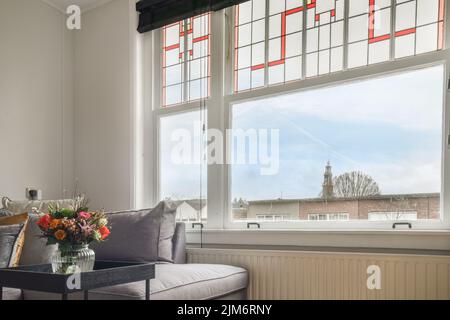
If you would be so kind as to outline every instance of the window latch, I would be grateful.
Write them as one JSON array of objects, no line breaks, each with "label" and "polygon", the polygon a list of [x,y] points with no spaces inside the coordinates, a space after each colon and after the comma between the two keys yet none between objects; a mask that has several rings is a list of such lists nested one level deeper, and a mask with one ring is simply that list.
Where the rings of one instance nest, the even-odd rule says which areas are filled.
[{"label": "window latch", "polygon": [[255,226],[258,228],[256,229],[261,229],[261,227],[260,223],[252,222],[254,223],[247,223],[247,229],[250,229],[251,226]]},{"label": "window latch", "polygon": [[193,223],[192,225],[192,229],[193,229],[198,226],[201,228],[199,229],[204,229],[204,224],[202,223]]},{"label": "window latch", "polygon": [[412,230],[412,224],[408,222],[400,222],[398,223],[394,223],[392,227],[394,229],[396,229],[397,226],[408,226],[410,230],[411,228]]}]

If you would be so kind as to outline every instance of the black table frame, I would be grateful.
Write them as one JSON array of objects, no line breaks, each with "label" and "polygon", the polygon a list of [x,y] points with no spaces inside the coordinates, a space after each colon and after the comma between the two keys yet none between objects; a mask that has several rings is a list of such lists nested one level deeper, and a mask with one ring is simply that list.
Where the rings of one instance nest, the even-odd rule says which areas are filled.
[{"label": "black table frame", "polygon": [[88,300],[90,290],[123,284],[141,281],[145,281],[145,300],[150,300],[150,280],[155,278],[155,264],[149,263],[137,263],[102,261],[96,261],[94,271],[80,274],[80,288],[72,289],[68,287],[68,282],[72,279],[73,275],[65,275],[52,273],[51,265],[40,265],[20,267],[14,268],[0,269],[0,301],[3,297],[3,288],[11,288],[34,291],[58,294],[62,295],[62,300],[68,300],[68,295],[73,293],[84,292],[84,299]]}]

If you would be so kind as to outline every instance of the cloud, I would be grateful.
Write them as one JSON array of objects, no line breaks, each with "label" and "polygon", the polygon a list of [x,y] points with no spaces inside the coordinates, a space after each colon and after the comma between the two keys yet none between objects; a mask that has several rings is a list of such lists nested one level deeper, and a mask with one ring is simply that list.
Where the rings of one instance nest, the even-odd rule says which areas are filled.
[{"label": "cloud", "polygon": [[239,110],[239,107],[252,107],[260,112],[269,108],[289,117],[295,114],[314,116],[324,120],[331,121],[354,123],[379,123],[400,127],[406,130],[432,131],[441,130],[442,126],[443,94],[443,66],[435,67],[367,80],[359,80],[355,82],[295,93],[257,101],[247,102],[234,108],[236,117],[246,115],[252,110]]},{"label": "cloud", "polygon": [[427,154],[420,152],[414,154],[408,155],[403,159],[399,159],[395,162],[368,163],[359,168],[362,171],[366,172],[371,175],[379,185],[383,194],[433,193],[441,191],[441,165],[440,156]]}]

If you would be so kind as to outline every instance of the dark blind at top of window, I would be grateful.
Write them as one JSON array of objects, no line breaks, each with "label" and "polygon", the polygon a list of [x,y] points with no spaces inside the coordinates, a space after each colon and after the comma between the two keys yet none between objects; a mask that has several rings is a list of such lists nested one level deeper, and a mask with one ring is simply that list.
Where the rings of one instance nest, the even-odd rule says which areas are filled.
[{"label": "dark blind at top of window", "polygon": [[245,2],[250,0],[142,0],[137,3],[136,8],[139,13],[139,21],[138,32],[143,33],[157,29],[175,22],[208,12],[221,10],[225,8]]}]

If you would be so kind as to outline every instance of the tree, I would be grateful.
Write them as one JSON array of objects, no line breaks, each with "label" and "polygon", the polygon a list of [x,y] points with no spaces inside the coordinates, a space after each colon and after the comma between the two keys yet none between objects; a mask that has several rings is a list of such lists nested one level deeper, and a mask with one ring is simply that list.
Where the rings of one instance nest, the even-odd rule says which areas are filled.
[{"label": "tree", "polygon": [[379,187],[372,177],[362,172],[356,171],[348,172],[334,178],[333,181],[334,196],[342,198],[354,198],[372,196],[380,195],[381,192]]}]

